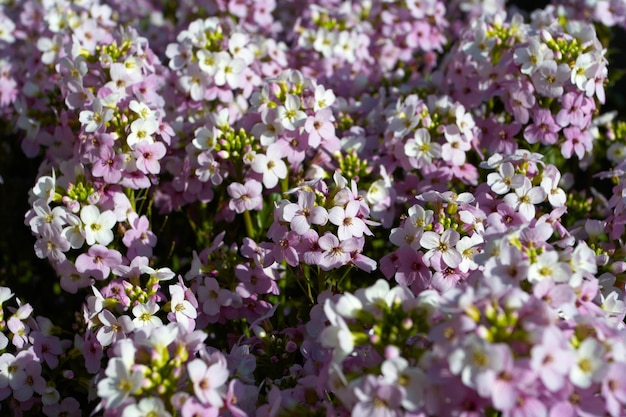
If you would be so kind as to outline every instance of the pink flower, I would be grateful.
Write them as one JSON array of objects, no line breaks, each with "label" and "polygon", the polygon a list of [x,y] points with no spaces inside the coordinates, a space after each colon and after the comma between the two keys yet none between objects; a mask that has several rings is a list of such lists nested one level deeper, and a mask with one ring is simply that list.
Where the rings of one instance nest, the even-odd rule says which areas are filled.
[{"label": "pink flower", "polygon": [[89,248],[88,253],[79,255],[75,262],[77,271],[82,274],[86,274],[91,276],[97,280],[103,280],[107,278],[111,272],[111,268],[118,266],[122,263],[122,256],[118,251],[109,249],[104,246],[97,244]]},{"label": "pink flower", "polygon": [[564,347],[566,344],[561,331],[556,327],[552,326],[544,329],[540,343],[532,347],[530,366],[534,371],[538,373],[540,379],[546,388],[551,392],[555,392],[561,389],[565,384],[569,371],[575,360],[573,352]]},{"label": "pink flower", "polygon": [[202,404],[209,405],[216,407],[222,407],[224,403],[222,393],[223,384],[228,380],[229,373],[224,363],[218,362],[208,365],[203,359],[194,359],[187,364],[187,369],[191,382],[192,380],[195,395]]},{"label": "pink flower", "polygon": [[441,235],[432,231],[425,231],[420,240],[420,245],[429,251],[424,256],[424,260],[428,263],[434,256],[436,263],[440,258],[448,266],[451,268],[456,268],[462,261],[462,256],[455,247],[460,238],[459,233],[452,229],[446,229]]},{"label": "pink flower", "polygon": [[261,193],[263,189],[262,188],[261,183],[255,180],[248,180],[244,185],[235,182],[230,184],[227,189],[228,193],[232,198],[229,202],[229,208],[237,213],[243,213],[244,211],[257,210],[261,208],[263,202]]},{"label": "pink flower", "polygon": [[562,97],[561,100],[562,109],[556,114],[556,121],[560,126],[565,127],[572,125],[582,128],[587,125],[591,117],[592,112],[595,110],[595,105],[594,101],[584,96],[583,92],[569,92]]},{"label": "pink flower", "polygon": [[378,380],[372,375],[367,375],[362,383],[355,388],[355,394],[358,400],[354,407],[352,415],[363,417],[399,417],[404,414],[401,408],[403,402],[406,396],[406,392],[398,384],[387,384]]},{"label": "pink flower", "polygon": [[558,134],[560,127],[555,121],[553,116],[549,109],[542,109],[537,110],[534,116],[533,124],[525,128],[524,133],[524,138],[531,144],[539,142],[543,144],[548,145],[556,143],[558,139]]},{"label": "pink flower", "polygon": [[319,111],[313,116],[309,116],[305,121],[304,128],[309,135],[308,145],[315,148],[320,144],[322,138],[328,140],[329,140],[335,137],[335,128],[332,122],[334,119],[330,108],[326,108]]},{"label": "pink flower", "polygon": [[131,225],[131,229],[129,229],[125,232],[122,240],[125,246],[129,248],[127,256],[129,259],[133,259],[138,256],[143,256],[148,257],[152,255],[152,248],[156,246],[157,241],[157,237],[150,229],[149,221],[145,215],[138,217],[135,212],[129,215],[128,221]]},{"label": "pink flower", "polygon": [[323,207],[315,205],[315,193],[301,190],[298,194],[298,203],[291,203],[286,205],[283,209],[283,220],[289,222],[292,230],[301,235],[305,234],[311,227],[312,224],[325,225],[328,219],[328,211]]},{"label": "pink flower", "polygon": [[562,130],[565,137],[565,142],[561,148],[561,154],[566,158],[571,158],[574,151],[580,160],[584,157],[586,152],[590,152],[593,146],[592,143],[593,140],[591,134],[586,130],[582,130],[578,127],[572,125]]},{"label": "pink flower", "polygon": [[98,314],[98,318],[102,325],[102,327],[97,331],[96,336],[97,339],[103,347],[113,344],[116,340],[125,338],[127,333],[131,333],[134,328],[134,325],[130,317],[122,315],[118,318],[108,310],[104,309]]},{"label": "pink flower", "polygon": [[602,381],[602,394],[606,402],[606,409],[612,417],[617,417],[621,415],[626,406],[626,364],[623,362],[612,362],[608,367],[608,369]]},{"label": "pink flower", "polygon": [[344,208],[340,206],[336,206],[331,209],[328,214],[328,217],[331,223],[338,226],[337,237],[342,241],[354,237],[361,237],[364,235],[372,235],[372,233],[361,218],[357,216],[361,203],[355,200],[351,200]]},{"label": "pink flower", "polygon": [[112,148],[107,146],[100,146],[98,159],[94,162],[92,172],[95,177],[102,177],[107,183],[116,184],[122,178],[122,170],[124,167],[124,156],[121,154],[116,154]]},{"label": "pink flower", "polygon": [[296,248],[300,240],[300,236],[296,232],[288,230],[286,226],[275,222],[268,232],[268,236],[273,240],[274,244],[268,243],[263,244],[261,246],[269,250],[264,259],[264,267],[269,267],[275,262],[279,263],[284,260],[291,266],[295,267],[299,262],[299,255]]},{"label": "pink flower", "polygon": [[351,259],[351,252],[352,252],[358,249],[358,242],[356,238],[351,238],[341,241],[334,235],[328,232],[318,239],[318,244],[322,252],[319,265],[323,270],[328,270],[339,267],[348,263]]},{"label": "pink flower", "polygon": [[152,143],[143,139],[142,141],[135,145],[133,152],[136,158],[136,165],[139,170],[146,174],[159,174],[160,168],[159,160],[164,157],[166,153],[166,149],[164,144],[160,142],[156,142]]},{"label": "pink flower", "polygon": [[553,60],[546,60],[538,66],[536,70],[531,76],[537,93],[553,98],[559,98],[563,93],[564,85],[569,82],[571,75],[571,70],[567,64],[558,64]]}]

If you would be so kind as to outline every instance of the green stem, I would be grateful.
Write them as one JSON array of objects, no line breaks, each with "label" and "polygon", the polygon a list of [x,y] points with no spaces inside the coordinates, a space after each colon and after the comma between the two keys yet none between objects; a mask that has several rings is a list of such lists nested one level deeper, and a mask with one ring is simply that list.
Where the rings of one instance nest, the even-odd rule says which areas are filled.
[{"label": "green stem", "polygon": [[289,176],[286,177],[280,181],[282,194],[286,194],[289,189]]},{"label": "green stem", "polygon": [[326,288],[325,271],[318,269],[317,279],[318,293],[319,294],[321,294]]},{"label": "green stem", "polygon": [[248,236],[252,239],[254,239],[254,229],[250,213],[247,209],[246,211],[243,212],[244,220]]}]

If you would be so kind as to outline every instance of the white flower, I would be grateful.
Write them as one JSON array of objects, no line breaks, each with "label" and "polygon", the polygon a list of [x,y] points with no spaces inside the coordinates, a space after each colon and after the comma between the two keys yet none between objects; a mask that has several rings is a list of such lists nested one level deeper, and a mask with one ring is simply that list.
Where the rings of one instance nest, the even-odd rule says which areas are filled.
[{"label": "white flower", "polygon": [[521,47],[516,49],[514,53],[514,59],[516,63],[521,65],[521,72],[528,75],[532,74],[540,64],[541,65],[545,59],[551,59],[552,51],[545,44],[540,42],[536,39],[532,38],[527,47]]},{"label": "white flower", "polygon": [[144,103],[136,100],[131,100],[128,107],[142,119],[146,120],[147,119],[155,118],[155,112],[151,109]]},{"label": "white flower", "polygon": [[489,389],[495,381],[495,375],[505,367],[502,351],[506,349],[506,345],[493,345],[475,335],[472,335],[466,338],[466,344],[455,349],[448,357],[451,372],[456,375],[460,375],[464,384],[469,387],[476,388],[479,395],[485,397],[490,395]]},{"label": "white flower", "polygon": [[98,315],[98,320],[102,323],[102,327],[97,331],[96,336],[97,339],[103,347],[110,345],[119,339],[125,338],[126,334],[131,332],[134,328],[133,322],[131,321],[130,317],[123,315],[117,318],[108,310],[104,309]]},{"label": "white flower", "polygon": [[414,167],[418,169],[423,167],[432,163],[433,158],[438,158],[441,154],[441,145],[437,143],[432,143],[429,131],[423,128],[420,128],[415,131],[414,138],[409,138],[404,147],[405,154],[410,157],[416,158],[416,163]]},{"label": "white flower", "polygon": [[277,118],[285,129],[293,131],[304,123],[307,117],[306,113],[300,109],[301,105],[300,97],[292,94],[288,94],[284,106],[279,106],[277,110]]},{"label": "white flower", "polygon": [[250,37],[247,33],[236,32],[231,34],[228,40],[228,51],[232,54],[233,58],[237,58],[242,60],[246,66],[251,65],[254,61],[254,55],[251,49],[246,47],[249,43]]},{"label": "white flower", "polygon": [[169,280],[175,277],[175,273],[171,269],[166,267],[154,269],[146,265],[142,265],[140,269],[142,273],[147,274],[152,278],[156,278],[158,281],[162,281]]},{"label": "white flower", "polygon": [[515,192],[507,194],[503,199],[504,203],[510,206],[519,212],[526,220],[530,220],[534,218],[536,210],[534,205],[543,202],[546,197],[545,191],[540,187],[533,187],[530,181],[527,177],[524,177],[524,184],[520,187],[515,189]]},{"label": "white flower", "polygon": [[316,85],[314,93],[314,111],[316,112],[324,108],[331,106],[335,102],[336,98],[334,92],[330,89],[326,89],[321,85]]},{"label": "white flower", "polygon": [[256,172],[263,175],[263,184],[268,190],[274,187],[278,184],[278,180],[286,178],[288,173],[286,165],[281,159],[283,155],[279,147],[270,145],[267,150],[266,154],[257,153],[250,167]]},{"label": "white flower", "polygon": [[333,348],[333,362],[340,362],[354,351],[355,343],[354,337],[343,319],[336,311],[331,300],[327,299],[324,305],[324,311],[331,325],[325,328],[319,335],[319,340],[323,347]]},{"label": "white flower", "polygon": [[180,285],[170,285],[169,288],[171,296],[171,311],[175,313],[176,321],[188,327],[189,322],[197,317],[197,310],[189,301],[185,299],[185,291]]},{"label": "white flower", "polygon": [[[203,49],[196,51],[196,56],[198,60],[198,65],[201,70],[206,73],[210,75],[214,75],[217,71],[217,62],[219,58],[216,52],[211,52]],[[226,54],[224,51],[222,54]]]},{"label": "white flower", "polygon": [[211,150],[215,148],[216,140],[219,136],[219,131],[215,127],[209,128],[203,126],[196,129],[194,133],[196,135],[192,141],[193,146],[200,150]]},{"label": "white flower", "polygon": [[602,372],[605,368],[604,349],[603,345],[595,339],[589,337],[582,342],[576,351],[576,359],[575,363],[570,370],[569,378],[572,383],[578,387],[583,388],[588,388],[595,381],[599,381],[602,377]]},{"label": "white flower", "polygon": [[57,34],[52,38],[42,37],[38,39],[37,44],[37,48],[42,54],[41,58],[41,62],[47,65],[54,63],[63,47],[64,40],[63,36]]},{"label": "white flower", "polygon": [[511,187],[515,189],[521,187],[524,183],[524,176],[520,174],[516,174],[514,166],[511,162],[505,162],[498,167],[498,171],[487,175],[487,183],[491,188],[492,191],[498,194],[505,194],[510,191]]},{"label": "white flower", "polygon": [[382,363],[381,368],[382,379],[386,383],[400,386],[405,391],[405,395],[402,400],[402,406],[406,409],[412,411],[417,410],[422,403],[425,388],[428,384],[428,379],[426,374],[420,369],[416,367],[411,367],[405,358],[398,356],[386,360]]},{"label": "white flower", "polygon": [[164,403],[158,398],[151,397],[147,398],[142,398],[138,404],[132,404],[127,406],[122,413],[122,417],[171,417],[171,415],[165,408]]},{"label": "white flower", "polygon": [[588,53],[585,53],[578,56],[571,70],[571,83],[577,86],[579,90],[584,91],[586,84],[588,80],[589,70],[594,62],[592,54]]},{"label": "white flower", "polygon": [[341,58],[350,63],[354,62],[356,58],[355,55],[355,50],[357,46],[357,38],[351,32],[345,31],[341,31],[337,37],[336,42],[333,48],[334,55]]},{"label": "white flower", "polygon": [[241,59],[237,58],[232,59],[228,53],[224,52],[219,52],[216,57],[217,61],[217,68],[213,78],[216,85],[221,86],[227,84],[232,88],[237,88],[240,83],[240,75],[246,66],[245,62]]},{"label": "white flower", "polygon": [[474,120],[470,112],[466,112],[464,106],[459,104],[456,108],[455,112],[456,120],[456,124],[462,134],[469,138],[473,136],[472,130],[475,126]]},{"label": "white flower", "polygon": [[158,123],[155,118],[151,118],[145,119],[139,118],[130,124],[131,132],[126,139],[128,146],[133,150],[136,144],[143,140],[147,141],[150,143],[154,143],[152,136],[158,129]]},{"label": "white flower", "polygon": [[54,170],[52,172],[52,176],[42,176],[37,179],[36,185],[32,188],[32,192],[34,196],[44,200],[49,203],[53,200],[55,192],[56,184],[56,174]]},{"label": "white flower", "polygon": [[84,226],[83,230],[86,242],[90,246],[98,243],[105,246],[112,242],[114,238],[112,228],[116,223],[116,216],[112,211],[108,210],[101,213],[100,212],[97,206],[91,205],[82,208],[80,216]]},{"label": "white flower", "polygon": [[531,264],[528,270],[527,278],[529,282],[534,283],[541,281],[546,278],[550,278],[555,282],[568,282],[571,275],[571,270],[564,262],[559,262],[557,251],[545,251],[538,256],[535,262]]},{"label": "white flower", "polygon": [[462,256],[455,247],[460,238],[460,234],[453,229],[447,229],[440,236],[438,233],[431,231],[425,231],[420,240],[420,245],[424,248],[428,250],[422,259],[429,260],[436,254],[439,253],[446,265],[451,268],[456,268],[462,261]]},{"label": "white flower", "polygon": [[106,378],[97,383],[97,395],[104,400],[106,404],[106,408],[113,409],[119,405],[132,394],[136,394],[141,389],[144,377],[140,370],[131,370],[131,366],[123,358],[115,357],[109,361],[105,372]]},{"label": "white flower", "polygon": [[323,28],[319,28],[316,34],[315,39],[313,43],[313,48],[317,51],[321,53],[325,57],[330,57],[332,54],[334,45],[335,45],[337,36],[335,33]]},{"label": "white flower", "polygon": [[154,327],[161,326],[162,322],[160,318],[154,315],[159,309],[158,304],[154,300],[150,300],[144,304],[138,304],[132,308],[132,313],[135,317],[133,321],[135,328],[148,327]]},{"label": "white flower", "polygon": [[12,20],[2,14],[0,16],[0,40],[8,43],[12,43],[16,40],[13,34],[15,29],[15,25]]},{"label": "white flower", "polygon": [[79,115],[79,121],[85,126],[84,130],[88,133],[94,132],[113,118],[113,111],[110,109],[104,108],[100,99],[96,97],[93,101],[92,106],[93,111],[85,110],[81,111]]},{"label": "white flower", "polygon": [[81,248],[85,242],[85,238],[82,231],[82,223],[79,217],[71,213],[67,213],[64,218],[67,224],[67,226],[63,228],[62,232],[62,236],[70,243],[71,248],[76,249]]},{"label": "white flower", "polygon": [[460,239],[456,246],[457,251],[462,255],[462,260],[458,267],[460,271],[464,272],[468,272],[470,270],[475,270],[478,266],[476,262],[473,259],[479,248],[478,245],[482,244],[484,241],[482,237],[476,233],[471,236],[472,237],[465,236]]}]

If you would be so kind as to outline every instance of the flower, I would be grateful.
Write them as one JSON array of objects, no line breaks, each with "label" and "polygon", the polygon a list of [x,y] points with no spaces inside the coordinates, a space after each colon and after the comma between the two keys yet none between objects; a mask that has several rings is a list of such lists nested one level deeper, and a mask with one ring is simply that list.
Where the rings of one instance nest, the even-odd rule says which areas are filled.
[{"label": "flower", "polygon": [[166,152],[166,147],[160,142],[156,142],[152,143],[143,139],[135,145],[133,153],[136,158],[135,165],[141,171],[146,174],[159,174],[160,168],[159,160],[165,156]]},{"label": "flower", "polygon": [[130,340],[126,343],[120,345],[121,357],[115,357],[109,360],[105,373],[106,377],[97,383],[97,394],[104,402],[107,408],[114,409],[125,401],[129,396],[138,392],[141,388],[144,380],[144,376],[142,370],[134,370],[131,367],[134,356],[135,349]]},{"label": "flower", "polygon": [[262,198],[262,184],[255,180],[248,180],[245,185],[234,182],[227,187],[227,192],[232,198],[229,202],[229,208],[237,213],[243,213],[244,211],[257,210],[262,206],[263,199]]},{"label": "flower", "polygon": [[143,398],[136,404],[132,404],[125,407],[122,413],[122,417],[142,417],[146,416],[155,417],[171,417],[171,414],[166,409],[161,399],[154,397],[149,397],[147,398]]},{"label": "flower", "polygon": [[576,386],[582,388],[587,388],[591,386],[592,382],[600,382],[607,364],[603,357],[605,352],[604,346],[595,339],[588,337],[577,348],[575,354],[575,359],[573,365],[569,371],[569,380]]},{"label": "flower", "polygon": [[405,155],[415,159],[415,163],[412,164],[414,168],[418,169],[431,163],[433,159],[442,155],[442,146],[435,142],[431,142],[429,131],[423,128],[419,128],[414,132],[414,137],[408,139],[404,146]]},{"label": "flower", "polygon": [[323,207],[315,205],[315,193],[302,190],[298,192],[298,203],[290,203],[284,206],[282,212],[284,221],[289,222],[292,230],[301,235],[305,234],[310,228],[313,223],[322,226],[326,224],[328,220],[328,211]]},{"label": "flower", "polygon": [[262,175],[263,179],[262,180],[264,186],[268,189],[274,188],[278,184],[278,180],[286,178],[288,173],[287,167],[282,159],[284,155],[277,144],[272,144],[267,149],[266,154],[258,153],[255,155],[251,165],[252,170]]},{"label": "flower", "polygon": [[498,172],[488,174],[487,179],[487,183],[496,194],[505,194],[510,191],[511,188],[517,188],[523,185],[524,179],[523,175],[515,173],[515,168],[511,162],[505,162],[498,167]]},{"label": "flower", "polygon": [[97,206],[91,205],[82,207],[80,217],[83,224],[83,231],[87,245],[93,245],[96,243],[106,246],[113,241],[114,237],[113,233],[111,229],[116,223],[116,216],[112,211],[106,210],[101,213]]},{"label": "flower", "polygon": [[118,338],[123,338],[134,329],[134,325],[130,317],[123,315],[117,318],[108,310],[105,309],[98,314],[98,318],[102,325],[102,327],[97,331],[96,336],[97,339],[103,347],[113,344]]},{"label": "flower", "polygon": [[96,244],[89,248],[87,253],[80,254],[77,258],[75,263],[77,272],[83,274],[87,274],[98,280],[105,280],[109,275],[112,268],[116,267],[122,263],[122,257],[120,252],[106,247],[102,245]]},{"label": "flower", "polygon": [[170,285],[169,288],[171,296],[171,311],[175,314],[176,322],[181,323],[187,329],[194,321],[197,317],[197,309],[185,297],[185,291],[180,285]]},{"label": "flower", "polygon": [[540,343],[531,348],[531,360],[530,365],[533,370],[538,373],[540,379],[546,388],[553,392],[560,390],[564,385],[569,372],[575,360],[574,353],[570,350],[566,348],[565,341],[560,330],[554,326],[544,328]]},{"label": "flower", "polygon": [[535,38],[531,38],[527,46],[525,47],[517,48],[514,53],[514,59],[517,64],[521,65],[520,71],[524,74],[530,75],[537,70],[538,66],[542,64],[546,59],[550,59],[552,55],[552,51],[546,45]]},{"label": "flower", "polygon": [[307,117],[306,113],[301,110],[301,102],[300,97],[292,94],[288,94],[285,101],[284,106],[279,106],[277,110],[277,116],[284,129],[292,131],[304,124]]},{"label": "flower", "polygon": [[321,269],[326,270],[337,268],[348,263],[351,259],[351,252],[355,251],[359,249],[358,241],[354,238],[347,238],[343,240],[338,239],[335,235],[327,231],[324,235],[319,238],[318,245],[322,252],[321,256],[319,260],[319,265]]},{"label": "flower", "polygon": [[194,359],[187,364],[187,372],[192,383],[195,395],[202,404],[209,405],[216,407],[222,407],[224,403],[223,396],[223,392],[224,385],[228,378],[229,374],[223,362],[216,362],[209,365],[202,359]]},{"label": "flower", "polygon": [[111,109],[103,107],[102,102],[99,98],[94,98],[92,105],[92,111],[86,110],[81,111],[79,117],[80,123],[84,125],[85,132],[90,133],[97,131],[101,127],[113,119],[113,112]]},{"label": "flower", "polygon": [[147,141],[149,144],[154,142],[152,135],[157,132],[159,125],[155,118],[149,118],[147,119],[139,118],[130,124],[131,133],[127,136],[126,141],[128,145],[133,150],[137,144],[142,141]]},{"label": "flower", "polygon": [[513,193],[505,194],[503,201],[507,205],[518,211],[526,220],[530,220],[534,218],[536,210],[534,205],[543,202],[546,197],[545,191],[540,187],[533,187],[530,181],[527,177],[524,177],[524,181],[522,186],[515,189]]},{"label": "flower", "polygon": [[387,384],[378,380],[372,375],[367,375],[362,383],[354,389],[355,395],[358,400],[352,411],[352,417],[399,417],[403,415],[401,408],[406,393],[397,384]]},{"label": "flower", "polygon": [[163,324],[161,320],[158,316],[154,316],[156,312],[159,311],[159,307],[157,303],[153,300],[148,300],[148,302],[143,304],[138,304],[133,307],[132,313],[135,317],[133,320],[133,324],[135,328],[140,328],[145,326],[150,327],[157,327]]},{"label": "flower", "polygon": [[558,98],[563,95],[565,83],[569,81],[571,72],[570,67],[566,64],[558,64],[553,60],[548,60],[542,62],[533,73],[532,76],[533,83],[536,89],[537,93],[544,95],[551,98]]},{"label": "flower", "polygon": [[437,262],[441,259],[445,264],[451,268],[455,268],[460,265],[463,259],[462,256],[455,247],[460,238],[459,233],[452,229],[447,229],[441,234],[431,231],[425,231],[420,239],[420,245],[429,251],[423,257],[424,261]]},{"label": "flower", "polygon": [[336,206],[330,209],[328,213],[328,218],[330,222],[338,227],[337,235],[340,241],[348,239],[352,237],[361,237],[364,235],[373,235],[363,220],[359,217],[357,215],[361,206],[360,202],[354,200],[347,203],[346,207]]}]

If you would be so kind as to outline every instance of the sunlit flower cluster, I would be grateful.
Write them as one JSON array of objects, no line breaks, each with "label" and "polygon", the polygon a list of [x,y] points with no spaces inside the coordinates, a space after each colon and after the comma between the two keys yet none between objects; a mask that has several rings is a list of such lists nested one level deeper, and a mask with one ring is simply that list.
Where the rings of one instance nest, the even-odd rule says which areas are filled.
[{"label": "sunlit flower cluster", "polygon": [[0,288],[0,406],[16,415],[135,417],[432,416],[626,416],[626,248],[626,121],[611,89],[611,27],[625,27],[626,9],[620,1],[557,1],[529,13],[499,1],[390,0],[293,2],[233,0],[195,2],[26,0],[0,3],[0,122],[25,155],[39,165],[25,202],[24,224],[33,236],[33,255],[50,264],[56,291],[80,307],[66,315],[36,309],[8,283]]}]

